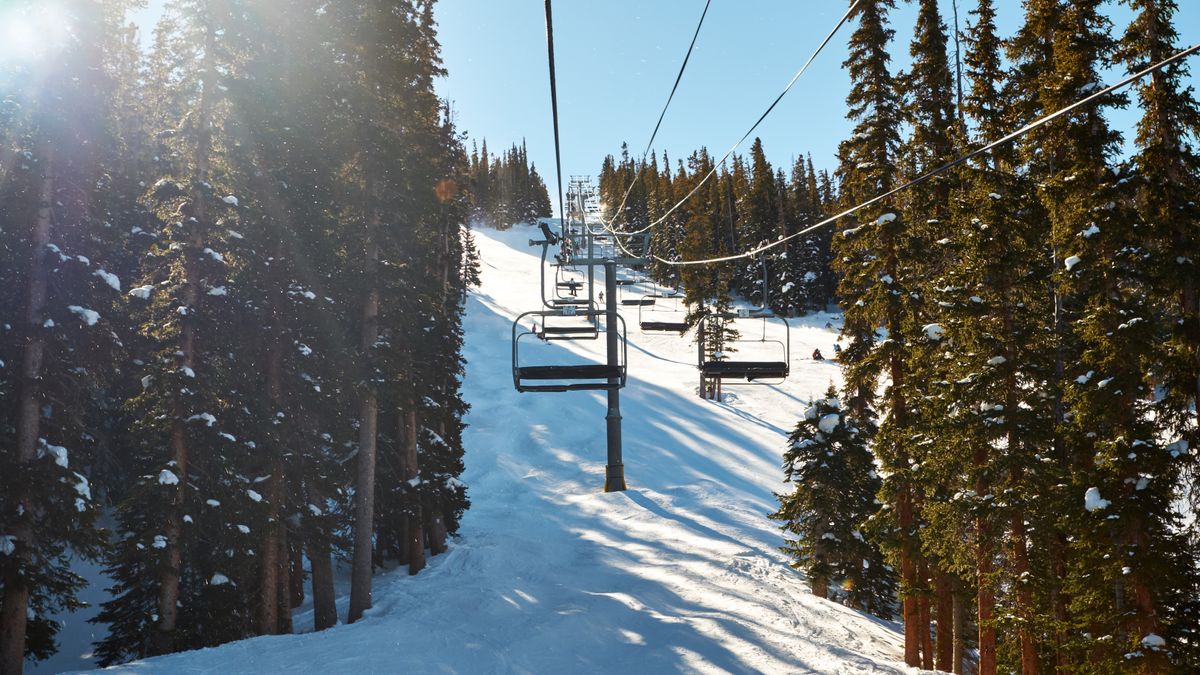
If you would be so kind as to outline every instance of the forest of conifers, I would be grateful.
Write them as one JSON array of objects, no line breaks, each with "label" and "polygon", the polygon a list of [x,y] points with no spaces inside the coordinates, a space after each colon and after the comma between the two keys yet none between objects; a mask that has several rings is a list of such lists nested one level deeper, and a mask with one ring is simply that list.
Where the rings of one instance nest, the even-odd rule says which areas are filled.
[{"label": "forest of conifers", "polygon": [[[98,619],[110,630],[95,652],[105,664],[292,630],[290,610],[310,594],[318,631],[334,624],[333,560],[351,564],[350,622],[371,606],[371,571],[404,563],[414,575],[446,546],[468,504],[463,472],[462,297],[479,276],[468,222],[500,226],[550,215],[550,197],[522,142],[495,159],[484,146],[469,152],[433,82],[442,74],[432,0],[172,0],[147,49],[127,14],[138,0],[59,0],[33,55],[0,68],[0,673],[55,650],[56,613],[78,606],[77,559],[101,560],[116,583]],[[802,411],[784,453],[778,512],[786,548],[817,594],[902,623],[907,664],[956,672],[1200,672],[1200,582],[1195,494],[1200,384],[1200,113],[1182,60],[956,168],[753,258],[695,267],[651,261],[647,272],[662,285],[684,287],[693,320],[740,297],[790,315],[836,303],[842,308],[845,384]],[[1023,0],[1020,28],[1001,35],[993,0],[958,0],[966,10],[961,36],[948,29],[936,0],[918,0],[917,22],[899,40],[888,19],[896,0],[859,0],[850,41],[846,114],[855,127],[829,173],[804,156],[777,170],[759,142],[726,163],[704,151],[605,159],[599,191],[613,230],[654,227],[645,251],[670,261],[726,256],[791,236],[1098,91],[1107,72],[1136,72],[1180,49],[1175,0],[1125,0],[1134,21],[1113,26],[1109,0]],[[1115,129],[1106,113],[1130,105],[1138,111],[1137,129]],[[897,73],[889,53],[906,47],[912,67]]]},{"label": "forest of conifers", "polygon": [[[147,51],[127,12],[141,3],[128,0],[68,0],[48,11],[26,2],[27,17],[41,28],[36,50],[0,73],[0,673],[20,673],[23,657],[42,657],[54,650],[57,611],[75,606],[81,583],[71,564],[80,557],[103,560],[116,584],[98,619],[110,629],[95,651],[105,664],[291,630],[291,609],[311,592],[318,629],[335,624],[332,554],[344,555],[353,564],[351,622],[369,606],[372,566],[406,564],[417,573],[426,553],[439,554],[469,502],[462,482],[461,315],[464,292],[471,279],[469,157],[433,82],[441,71],[431,2],[329,3],[322,0],[179,0],[170,3]],[[302,558],[311,562],[311,587],[306,587]]]},{"label": "forest of conifers", "polygon": [[[787,313],[836,301],[844,313],[842,362],[847,384],[804,411],[783,457],[786,481],[777,514],[796,566],[809,574],[813,592],[904,623],[906,663],[953,672],[1200,672],[1200,584],[1194,495],[1200,385],[1200,171],[1200,110],[1189,86],[1187,61],[1177,61],[1140,80],[1129,92],[1112,92],[970,162],[760,255],[720,264],[680,267],[653,260],[648,269],[659,283],[685,288],[693,316],[727,304],[733,292]],[[734,254],[776,241],[902,185],[1100,90],[1105,72],[1135,73],[1183,49],[1173,0],[1126,0],[1133,22],[1114,26],[1105,0],[1024,0],[1018,31],[1000,35],[993,0],[959,1],[965,20],[957,40],[934,0],[919,0],[916,22],[900,40],[888,22],[895,0],[858,2],[846,68],[852,83],[845,110],[855,130],[839,147],[837,170],[829,177],[800,157],[786,176],[767,162],[761,142],[724,164],[702,149],[672,167],[667,156],[606,159],[599,188],[615,230],[653,228],[649,252],[667,260],[698,260]],[[1114,129],[1106,112],[1131,105],[1139,112],[1136,130]],[[891,64],[896,45],[907,45],[912,66],[900,73]]]}]

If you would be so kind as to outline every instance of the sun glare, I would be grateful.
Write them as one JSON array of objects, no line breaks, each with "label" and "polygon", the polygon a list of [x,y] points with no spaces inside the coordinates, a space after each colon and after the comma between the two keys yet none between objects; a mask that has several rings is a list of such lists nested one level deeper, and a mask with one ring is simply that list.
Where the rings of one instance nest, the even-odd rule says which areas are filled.
[{"label": "sun glare", "polygon": [[54,3],[44,2],[20,3],[17,7],[0,8],[0,63],[35,63],[46,56],[54,49],[61,45],[66,34],[66,21],[61,11]]}]

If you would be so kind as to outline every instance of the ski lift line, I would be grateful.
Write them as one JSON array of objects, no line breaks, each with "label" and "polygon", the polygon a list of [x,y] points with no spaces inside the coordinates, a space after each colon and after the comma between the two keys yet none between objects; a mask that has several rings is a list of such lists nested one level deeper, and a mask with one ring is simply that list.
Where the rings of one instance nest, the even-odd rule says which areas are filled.
[{"label": "ski lift line", "polygon": [[908,189],[923,183],[944,172],[970,161],[1046,124],[1167,66],[1200,52],[1200,42],[1166,59],[1061,109],[1032,122],[1006,136],[916,178],[902,185],[783,238],[739,254],[699,260],[668,260],[652,254],[648,256],[668,266],[685,266],[718,263],[753,257],[798,237],[814,231]]},{"label": "ski lift line", "polygon": [[552,20],[552,0],[545,0],[546,31],[547,37],[549,77],[551,100],[557,179],[557,194],[560,207],[560,225],[565,235],[565,223],[566,215],[564,209],[561,162],[561,153],[557,99],[554,46]]},{"label": "ski lift line", "polygon": [[661,224],[700,190],[715,173],[720,166],[743,144],[784,98],[838,32],[850,19],[862,0],[854,0],[848,10],[780,93],[750,128],[727,152],[720,161],[714,163],[712,170],[702,178],[692,190],[659,218],[641,229],[629,231],[625,230],[619,231],[613,230],[608,223],[604,228],[614,235],[633,235],[643,233]]},{"label": "ski lift line", "polygon": [[[711,3],[711,0],[706,0],[705,6],[686,54],[667,100],[662,110],[642,156],[643,164],[650,151],[659,130],[683,76]],[[622,210],[637,180],[631,180],[613,217],[609,222],[604,225],[606,230],[615,223],[617,216]]]}]

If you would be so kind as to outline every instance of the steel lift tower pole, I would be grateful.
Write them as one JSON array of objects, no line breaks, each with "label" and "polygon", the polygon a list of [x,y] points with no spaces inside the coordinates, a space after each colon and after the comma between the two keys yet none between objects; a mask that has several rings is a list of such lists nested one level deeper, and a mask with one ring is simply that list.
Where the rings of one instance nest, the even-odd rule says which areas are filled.
[{"label": "steel lift tower pole", "polygon": [[[626,491],[622,453],[622,432],[621,423],[619,378],[609,380],[609,384],[613,386],[607,391],[608,407],[606,418],[607,434],[607,460],[605,484],[605,492]],[[619,352],[617,324],[616,274],[616,261],[609,260],[604,263],[605,268],[607,361],[609,366],[615,367],[619,366]]]}]

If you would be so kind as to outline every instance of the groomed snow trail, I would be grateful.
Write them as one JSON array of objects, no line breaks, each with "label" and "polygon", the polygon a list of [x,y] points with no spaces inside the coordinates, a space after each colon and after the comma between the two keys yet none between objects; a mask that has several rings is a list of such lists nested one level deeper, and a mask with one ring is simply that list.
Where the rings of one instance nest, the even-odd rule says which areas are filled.
[{"label": "groomed snow trail", "polygon": [[[837,316],[817,314],[792,322],[792,378],[779,387],[736,387],[724,404],[699,400],[692,339],[638,333],[636,308],[625,312],[630,328],[630,379],[622,394],[627,492],[604,494],[605,434],[603,392],[516,394],[510,378],[510,328],[516,314],[538,307],[538,251],[525,245],[538,231],[519,225],[507,231],[477,230],[483,265],[483,287],[469,296],[466,320],[466,398],[473,406],[468,418],[466,476],[473,503],[450,550],[413,578],[403,568],[376,577],[373,607],[363,622],[318,633],[259,638],[135,663],[114,670],[129,673],[238,673],[293,672],[348,673],[903,673],[902,640],[895,626],[809,595],[805,579],[786,565],[780,533],[765,516],[775,508],[773,490],[782,489],[780,462],[786,435],[810,400],[841,379],[835,364],[808,359],[815,347],[830,355],[836,332],[823,327]],[[530,345],[534,358],[570,353],[579,361],[603,361],[604,339]],[[311,617],[300,615],[296,625],[311,625]]]}]

